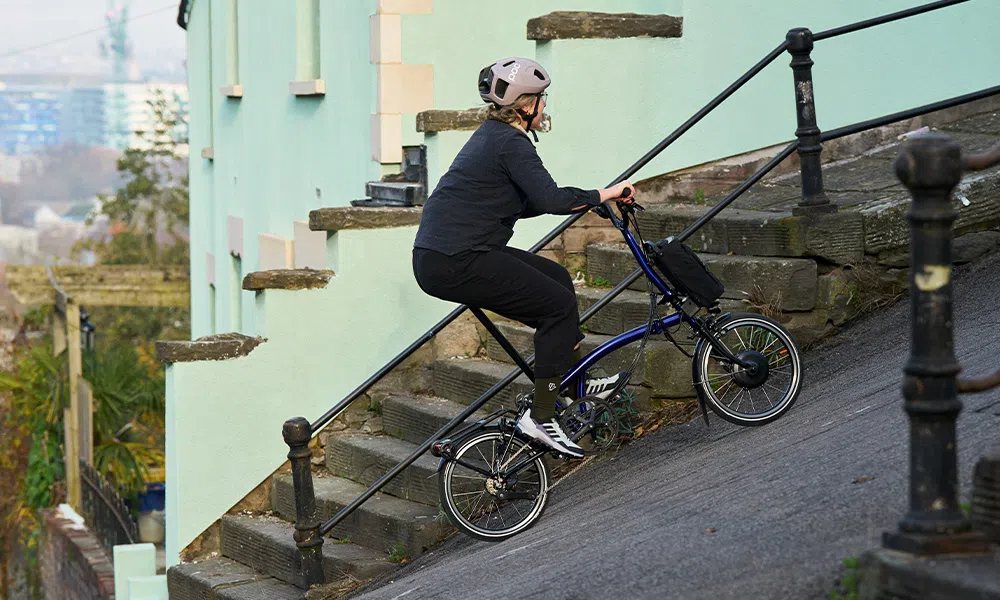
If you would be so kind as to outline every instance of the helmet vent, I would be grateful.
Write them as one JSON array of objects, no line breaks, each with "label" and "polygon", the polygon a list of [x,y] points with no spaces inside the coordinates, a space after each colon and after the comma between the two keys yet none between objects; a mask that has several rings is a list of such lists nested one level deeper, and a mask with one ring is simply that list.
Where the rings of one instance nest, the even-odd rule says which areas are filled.
[{"label": "helmet vent", "polygon": [[515,61],[514,60],[510,60],[502,65],[503,67],[507,67],[513,64],[514,64]]},{"label": "helmet vent", "polygon": [[509,85],[506,80],[501,79],[496,82],[495,93],[497,97],[501,99],[505,98]]},{"label": "helmet vent", "polygon": [[544,81],[544,79],[545,79],[543,75],[538,69],[534,70],[534,75],[540,80]]}]

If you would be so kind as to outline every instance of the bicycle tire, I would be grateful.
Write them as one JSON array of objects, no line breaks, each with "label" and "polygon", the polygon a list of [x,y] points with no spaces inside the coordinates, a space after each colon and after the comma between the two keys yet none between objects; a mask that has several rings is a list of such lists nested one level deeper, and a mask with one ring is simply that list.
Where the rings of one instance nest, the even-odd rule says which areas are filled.
[{"label": "bicycle tire", "polygon": [[741,416],[724,405],[707,383],[708,379],[708,360],[713,348],[707,340],[702,339],[697,343],[692,364],[692,375],[695,388],[700,399],[711,408],[713,413],[726,421],[743,426],[762,426],[773,422],[785,415],[791,409],[801,392],[802,380],[802,364],[801,355],[798,347],[788,330],[777,321],[764,315],[755,313],[734,313],[716,325],[715,330],[720,337],[742,325],[753,325],[771,333],[787,348],[792,371],[790,388],[782,399],[780,405],[758,417]]},{"label": "bicycle tire", "polygon": [[[442,509],[452,524],[465,534],[481,541],[496,542],[508,539],[532,527],[542,516],[548,503],[549,481],[548,471],[543,455],[531,460],[539,475],[539,491],[531,510],[513,525],[498,531],[485,529],[469,521],[456,504],[454,491],[456,487],[454,481],[457,462],[451,459],[443,459],[439,468],[438,486]],[[496,427],[490,427],[467,436],[459,442],[454,451],[454,459],[460,459],[468,452],[482,442],[489,441],[506,441],[511,434],[502,432]],[[514,435],[510,454],[512,455],[522,446],[528,446],[528,442]],[[483,490],[490,495],[488,488]],[[487,498],[490,503],[495,501]]]}]

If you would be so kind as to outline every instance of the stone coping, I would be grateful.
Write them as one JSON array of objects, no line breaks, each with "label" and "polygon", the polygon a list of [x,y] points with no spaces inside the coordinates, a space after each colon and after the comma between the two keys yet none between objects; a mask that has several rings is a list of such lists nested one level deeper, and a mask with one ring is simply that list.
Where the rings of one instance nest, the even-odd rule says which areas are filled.
[{"label": "stone coping", "polygon": [[416,226],[420,221],[421,209],[417,207],[401,207],[397,208],[379,207],[339,207],[335,208],[323,208],[310,211],[309,218],[309,226],[311,230],[333,232],[345,230],[381,229]]},{"label": "stone coping", "polygon": [[298,290],[324,288],[335,273],[331,270],[318,270],[307,268],[301,269],[280,269],[252,272],[244,277],[242,284],[243,290],[258,291],[270,289]]},{"label": "stone coping", "polygon": [[[484,105],[480,107],[456,110],[429,110],[418,113],[416,117],[416,131],[424,133],[437,133],[447,131],[469,131],[477,129],[487,117],[488,107]],[[551,115],[544,114],[539,132],[551,132]]]},{"label": "stone coping", "polygon": [[202,337],[193,341],[156,341],[157,359],[164,364],[213,360],[225,360],[249,355],[255,348],[268,340],[261,337],[251,337],[238,333],[224,333]]},{"label": "stone coping", "polygon": [[527,24],[527,36],[529,40],[544,41],[562,39],[611,39],[640,37],[655,38],[678,38],[682,36],[683,26],[683,18],[664,14],[611,13],[576,11],[555,11],[543,16],[530,19]]}]

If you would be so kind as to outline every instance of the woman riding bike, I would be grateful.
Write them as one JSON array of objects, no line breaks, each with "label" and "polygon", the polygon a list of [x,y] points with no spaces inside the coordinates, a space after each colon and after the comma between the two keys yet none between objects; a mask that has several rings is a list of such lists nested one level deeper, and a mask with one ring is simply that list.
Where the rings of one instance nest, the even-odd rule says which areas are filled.
[{"label": "woman riding bike", "polygon": [[[574,284],[565,268],[548,259],[508,246],[516,220],[545,214],[564,215],[589,210],[612,198],[631,204],[633,185],[626,180],[610,188],[586,190],[573,187],[559,187],[546,170],[530,138],[542,122],[550,76],[538,62],[523,58],[506,58],[484,68],[479,75],[479,94],[490,106],[487,119],[472,135],[425,203],[413,251],[413,269],[417,283],[425,293],[441,299],[491,311],[535,329],[535,382],[532,409],[517,422],[519,431],[563,454],[580,458],[584,450],[568,438],[556,419],[555,408],[563,373],[579,359],[581,334]],[[620,375],[587,382],[588,394],[598,395],[614,388]]]}]

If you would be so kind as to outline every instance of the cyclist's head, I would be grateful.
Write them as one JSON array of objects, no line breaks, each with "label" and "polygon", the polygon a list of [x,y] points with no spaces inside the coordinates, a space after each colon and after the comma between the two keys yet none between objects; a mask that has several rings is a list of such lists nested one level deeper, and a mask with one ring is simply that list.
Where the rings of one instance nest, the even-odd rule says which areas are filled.
[{"label": "cyclist's head", "polygon": [[482,69],[479,74],[478,85],[480,95],[484,102],[491,104],[488,118],[508,123],[517,123],[523,120],[529,131],[538,126],[545,105],[544,92],[551,83],[551,79],[543,67],[531,59],[515,57],[500,60]]}]

